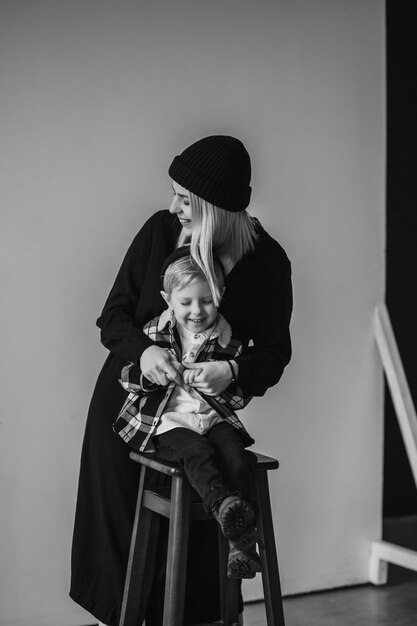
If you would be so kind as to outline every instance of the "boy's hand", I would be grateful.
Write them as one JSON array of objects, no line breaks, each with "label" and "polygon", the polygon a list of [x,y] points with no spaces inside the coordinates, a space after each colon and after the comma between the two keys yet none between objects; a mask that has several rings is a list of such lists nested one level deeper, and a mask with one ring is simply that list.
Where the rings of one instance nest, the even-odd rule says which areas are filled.
[{"label": "boy's hand", "polygon": [[195,377],[199,375],[203,371],[201,367],[197,367],[195,370],[194,367],[195,363],[190,365],[194,368],[192,369],[188,369],[188,363],[182,374],[182,379],[185,385],[192,386],[194,386],[194,383]]},{"label": "boy's hand", "polygon": [[183,384],[181,375],[184,368],[172,355],[168,350],[155,345],[147,348],[142,354],[140,361],[140,367],[143,375],[150,381],[157,385],[166,386],[172,381],[179,385]]},{"label": "boy's hand", "polygon": [[183,379],[186,384],[193,387],[198,391],[208,395],[218,395],[230,385],[232,378],[231,369],[226,361],[214,361],[210,362],[187,363],[186,368],[183,373]]}]

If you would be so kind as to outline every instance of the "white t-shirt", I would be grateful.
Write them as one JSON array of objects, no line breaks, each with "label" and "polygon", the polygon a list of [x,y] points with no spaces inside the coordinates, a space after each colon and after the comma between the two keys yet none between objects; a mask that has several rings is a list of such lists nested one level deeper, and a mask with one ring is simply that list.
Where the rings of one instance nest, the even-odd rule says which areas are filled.
[{"label": "white t-shirt", "polygon": [[[204,435],[212,427],[223,420],[210,406],[194,388],[186,386],[182,386],[176,385],[166,405],[159,424],[154,434],[159,435],[174,428],[181,427],[188,428]],[[182,360],[183,364],[190,363],[194,363],[196,359],[202,344],[209,340],[214,327],[207,329],[202,333],[193,333],[177,323],[177,327],[180,335],[183,355]]]}]

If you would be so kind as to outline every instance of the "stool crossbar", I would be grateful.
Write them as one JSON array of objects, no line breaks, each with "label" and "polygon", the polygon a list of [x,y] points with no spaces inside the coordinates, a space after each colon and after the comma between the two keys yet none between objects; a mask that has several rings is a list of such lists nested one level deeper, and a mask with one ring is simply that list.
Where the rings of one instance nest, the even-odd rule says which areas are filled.
[{"label": "stool crossbar", "polygon": [[[183,626],[183,617],[189,525],[191,521],[213,519],[204,509],[201,500],[196,502],[191,497],[192,489],[181,467],[149,454],[130,452],[131,459],[141,465],[138,494],[119,626],[140,626],[145,616],[147,596],[144,592],[152,577],[155,558],[158,528],[155,516],[160,515],[169,519],[169,526],[164,605],[163,626]],[[265,547],[260,553],[263,568],[262,577],[267,622],[267,626],[285,626],[269,490],[267,471],[278,469],[278,460],[255,452],[257,459],[255,478],[255,500],[257,512],[257,526]],[[220,596],[221,618],[217,626],[238,626],[238,581],[227,577],[228,542],[218,526]],[[171,487],[151,487],[149,479],[152,470],[171,477]]]}]

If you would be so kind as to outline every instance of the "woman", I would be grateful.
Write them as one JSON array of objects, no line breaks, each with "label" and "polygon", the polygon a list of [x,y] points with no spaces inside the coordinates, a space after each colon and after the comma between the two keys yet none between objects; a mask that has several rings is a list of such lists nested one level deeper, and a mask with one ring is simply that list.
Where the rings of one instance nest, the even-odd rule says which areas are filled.
[{"label": "woman", "polygon": [[[231,326],[234,334],[244,344],[244,352],[235,361],[238,382],[247,395],[261,396],[278,381],[291,355],[289,324],[292,309],[291,268],[285,252],[246,211],[251,195],[251,167],[249,155],[240,140],[227,136],[209,136],[194,143],[173,160],[169,170],[173,183],[173,199],[169,210],[159,211],[148,219],[131,244],[97,324],[101,330],[101,340],[110,353],[99,376],[90,406],[83,446],[72,555],[71,597],[107,625],[117,626],[121,605],[129,544],[137,492],[138,468],[130,461],[128,448],[111,429],[125,395],[118,381],[122,367],[129,361],[139,364],[146,377],[153,382],[166,385],[170,379],[180,382],[180,365],[141,332],[146,322],[162,312],[165,304],[160,294],[160,275],[163,262],[176,246],[189,242],[193,256],[204,272],[218,302],[212,262],[212,250],[216,250],[226,269],[226,291],[219,309]],[[198,524],[193,524],[193,534],[190,538],[190,582],[187,591],[185,615],[190,624],[219,618],[212,587],[201,582],[201,567],[193,577],[193,561],[200,562],[202,549],[207,548],[209,559],[213,546],[198,542]],[[203,371],[195,379],[196,389],[214,396],[227,388],[232,378],[230,367],[224,362],[198,363]],[[160,605],[161,572],[156,567],[149,607]],[[159,619],[151,609],[147,616],[147,626],[154,626]]]}]

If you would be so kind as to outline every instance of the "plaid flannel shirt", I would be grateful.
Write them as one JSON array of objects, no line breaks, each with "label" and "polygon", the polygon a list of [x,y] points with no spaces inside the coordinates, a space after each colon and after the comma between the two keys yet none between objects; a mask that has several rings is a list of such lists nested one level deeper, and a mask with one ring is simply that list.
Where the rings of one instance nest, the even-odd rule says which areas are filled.
[{"label": "plaid flannel shirt", "polygon": [[[165,407],[175,386],[174,381],[166,386],[160,386],[150,382],[141,372],[138,365],[130,363],[122,369],[120,383],[128,392],[128,396],[113,426],[113,430],[133,449],[142,452],[155,452],[152,437],[159,423]],[[196,362],[219,360],[232,360],[240,354],[242,349],[241,343],[232,337],[230,325],[219,313],[212,336],[201,345],[196,358]],[[240,432],[246,447],[255,443],[237,416],[235,410],[243,408],[252,398],[244,396],[242,388],[234,382],[225,390],[216,396],[200,395],[217,413]],[[175,326],[175,319],[166,311],[149,322],[143,328],[144,333],[159,346],[170,351],[177,360],[181,362],[181,345],[178,331]]]}]

